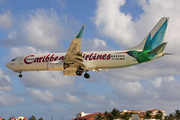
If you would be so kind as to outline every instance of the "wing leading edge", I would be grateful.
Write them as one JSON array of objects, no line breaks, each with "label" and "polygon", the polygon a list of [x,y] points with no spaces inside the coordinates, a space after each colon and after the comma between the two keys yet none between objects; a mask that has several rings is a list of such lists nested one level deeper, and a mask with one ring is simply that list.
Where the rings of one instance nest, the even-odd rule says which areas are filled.
[{"label": "wing leading edge", "polygon": [[81,29],[77,35],[72,41],[67,51],[64,59],[64,63],[68,64],[72,64],[70,65],[76,67],[80,65],[82,65],[80,66],[85,67],[84,63],[83,65],[83,60],[81,52],[81,40],[85,26],[84,24]]}]

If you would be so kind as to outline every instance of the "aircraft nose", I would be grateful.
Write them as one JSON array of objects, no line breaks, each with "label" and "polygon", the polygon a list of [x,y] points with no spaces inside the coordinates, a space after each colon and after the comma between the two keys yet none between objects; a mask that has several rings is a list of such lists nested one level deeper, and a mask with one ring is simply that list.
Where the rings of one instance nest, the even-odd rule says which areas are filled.
[{"label": "aircraft nose", "polygon": [[6,67],[10,69],[11,69],[10,65],[11,67],[10,63],[10,62],[6,64]]}]

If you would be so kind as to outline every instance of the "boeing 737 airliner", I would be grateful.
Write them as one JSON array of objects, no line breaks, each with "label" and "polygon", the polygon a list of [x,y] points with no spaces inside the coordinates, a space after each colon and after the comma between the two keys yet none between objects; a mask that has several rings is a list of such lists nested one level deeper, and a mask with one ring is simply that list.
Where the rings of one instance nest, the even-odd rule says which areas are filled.
[{"label": "boeing 737 airliner", "polygon": [[168,17],[164,17],[160,19],[160,20],[156,25],[140,44],[132,48],[130,48],[126,50],[108,51],[104,51],[82,52],[81,49],[81,40],[85,26],[82,27],[78,34],[75,38],[71,43],[66,53],[55,53],[39,54],[35,54],[20,56],[13,59],[8,63],[5,65],[10,69],[11,69],[15,72],[16,72],[20,73],[18,77],[22,77],[22,71],[45,71],[50,70],[57,71],[62,70],[64,74],[64,75],[68,75],[70,76],[74,75],[81,76],[85,71],[84,77],[88,79],[90,76],[87,72],[90,70],[101,72],[101,70],[111,69],[118,68],[126,67],[139,64],[144,62],[148,62],[155,59],[159,58],[166,54],[169,55],[164,50],[167,43],[168,42],[163,42],[169,18]]}]

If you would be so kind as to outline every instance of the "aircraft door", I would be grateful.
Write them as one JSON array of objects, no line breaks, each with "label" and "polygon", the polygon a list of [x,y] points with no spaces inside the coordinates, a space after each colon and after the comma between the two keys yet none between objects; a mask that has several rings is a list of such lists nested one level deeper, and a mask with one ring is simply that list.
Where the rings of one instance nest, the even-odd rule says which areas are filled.
[{"label": "aircraft door", "polygon": [[21,57],[19,60],[19,64],[23,64],[23,59],[25,58]]}]

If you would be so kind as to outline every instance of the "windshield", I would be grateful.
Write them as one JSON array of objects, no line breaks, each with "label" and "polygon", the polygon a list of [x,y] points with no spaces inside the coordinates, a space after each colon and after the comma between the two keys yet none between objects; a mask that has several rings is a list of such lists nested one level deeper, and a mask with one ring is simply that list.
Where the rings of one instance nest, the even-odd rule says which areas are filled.
[{"label": "windshield", "polygon": [[12,59],[11,62],[15,61],[15,59]]}]

